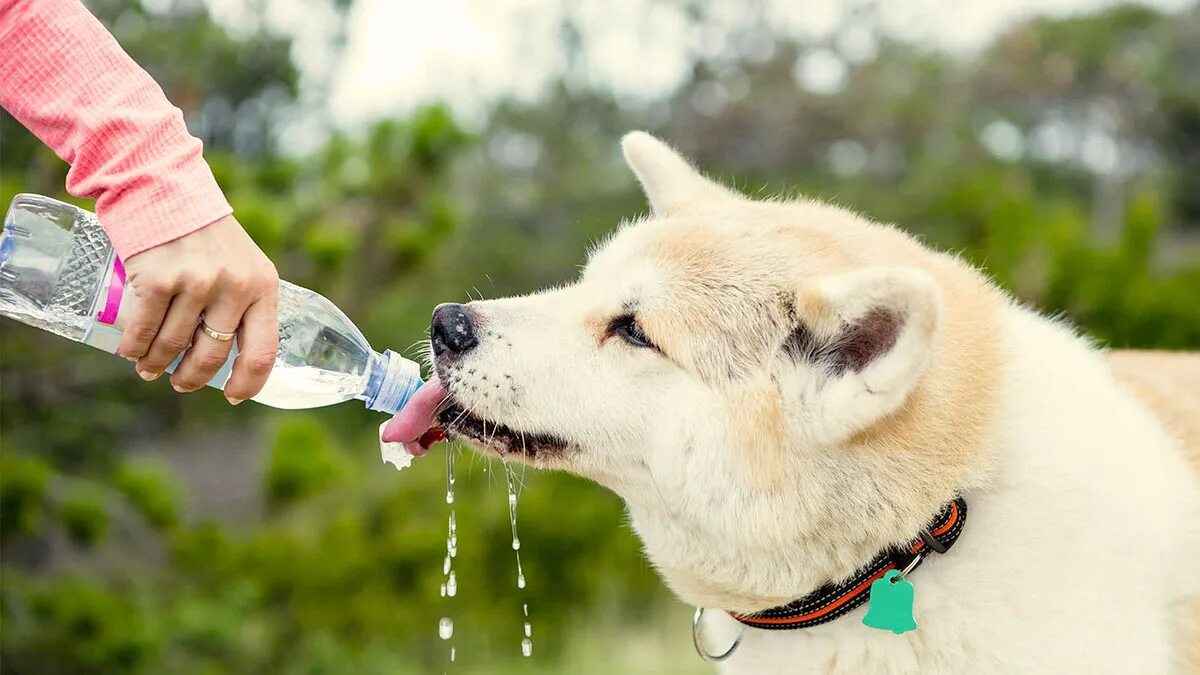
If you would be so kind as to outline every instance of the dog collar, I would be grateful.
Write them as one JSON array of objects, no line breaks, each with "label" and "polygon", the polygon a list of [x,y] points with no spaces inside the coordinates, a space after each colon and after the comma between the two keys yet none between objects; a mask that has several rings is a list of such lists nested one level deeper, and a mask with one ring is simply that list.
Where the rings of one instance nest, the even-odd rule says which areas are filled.
[{"label": "dog collar", "polygon": [[744,625],[767,630],[786,630],[807,628],[832,621],[860,606],[868,600],[871,585],[891,570],[903,570],[902,575],[906,575],[918,567],[931,551],[942,555],[952,547],[962,532],[967,514],[967,504],[963,498],[958,497],[944,506],[917,538],[905,545],[884,550],[868,564],[843,581],[827,584],[810,594],[784,605],[749,614],[729,613]]}]

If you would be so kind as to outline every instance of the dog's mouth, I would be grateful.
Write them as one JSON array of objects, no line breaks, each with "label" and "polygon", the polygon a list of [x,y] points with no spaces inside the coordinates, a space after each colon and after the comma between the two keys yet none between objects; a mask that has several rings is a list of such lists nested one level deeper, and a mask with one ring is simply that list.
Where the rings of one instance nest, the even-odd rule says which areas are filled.
[{"label": "dog's mouth", "polygon": [[449,437],[465,441],[481,449],[490,450],[505,456],[511,455],[528,460],[542,459],[563,454],[569,445],[566,441],[551,434],[516,430],[499,422],[488,420],[474,414],[461,405],[450,399],[439,408],[436,419]]},{"label": "dog's mouth", "polygon": [[450,437],[464,441],[482,450],[490,450],[498,454],[528,460],[544,459],[564,453],[570,445],[566,441],[552,434],[517,430],[502,423],[481,417],[459,403],[438,378],[434,377],[415,394],[405,407],[384,429],[382,440],[390,442],[402,442],[411,454],[422,455],[433,442],[441,439],[443,432]]}]

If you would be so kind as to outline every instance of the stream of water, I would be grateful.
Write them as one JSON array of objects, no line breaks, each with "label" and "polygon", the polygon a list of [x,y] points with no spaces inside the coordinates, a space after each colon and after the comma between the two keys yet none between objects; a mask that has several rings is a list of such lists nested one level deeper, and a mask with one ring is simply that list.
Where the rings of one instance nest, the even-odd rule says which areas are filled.
[{"label": "stream of water", "polygon": [[[441,586],[441,596],[454,598],[457,594],[457,581],[456,574],[453,568],[453,562],[457,555],[457,538],[454,499],[455,471],[455,452],[453,447],[447,447],[447,477],[446,502],[449,508],[446,553],[443,564],[443,574],[445,578]],[[453,619],[444,615],[439,621],[438,632],[440,638],[445,641],[449,641],[449,661],[454,662],[456,658],[456,649],[452,641],[454,630]]]},{"label": "stream of water", "polygon": [[[508,496],[508,504],[512,534],[512,540],[511,545],[515,556],[517,573],[516,584],[518,589],[523,591],[526,586],[526,580],[521,563],[520,552],[521,544],[517,528],[517,518],[516,514],[517,500],[513,470],[506,460],[502,459],[506,476]],[[532,629],[528,614],[528,604],[523,602],[524,628],[524,636],[521,642],[521,651],[524,657],[529,657],[532,653]]]},{"label": "stream of water", "polygon": [[[449,510],[446,549],[442,570],[444,578],[439,592],[443,598],[452,598],[457,595],[458,587],[454,563],[457,553],[457,528],[454,502],[455,472],[455,451],[448,447],[446,465],[447,469],[446,500]],[[521,541],[518,534],[516,513],[518,500],[513,469],[506,460],[502,459],[506,478],[508,507],[512,537],[511,544],[516,563],[516,584],[518,589],[523,592],[527,584],[520,558]],[[521,654],[525,657],[531,657],[533,648],[532,633],[528,603],[522,603],[523,623],[523,636],[520,643]],[[453,642],[454,622],[450,616],[444,616],[439,620],[438,631],[439,638],[449,643],[449,660],[452,664],[456,658],[456,649]]]}]

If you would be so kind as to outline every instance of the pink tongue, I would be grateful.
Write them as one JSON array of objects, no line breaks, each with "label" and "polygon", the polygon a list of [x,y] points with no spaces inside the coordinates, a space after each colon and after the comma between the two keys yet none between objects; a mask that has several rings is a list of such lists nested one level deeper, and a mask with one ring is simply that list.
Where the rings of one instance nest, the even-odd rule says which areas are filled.
[{"label": "pink tongue", "polygon": [[438,408],[446,397],[446,390],[435,375],[415,393],[405,406],[385,427],[382,438],[386,442],[414,443],[435,426],[434,419]]}]

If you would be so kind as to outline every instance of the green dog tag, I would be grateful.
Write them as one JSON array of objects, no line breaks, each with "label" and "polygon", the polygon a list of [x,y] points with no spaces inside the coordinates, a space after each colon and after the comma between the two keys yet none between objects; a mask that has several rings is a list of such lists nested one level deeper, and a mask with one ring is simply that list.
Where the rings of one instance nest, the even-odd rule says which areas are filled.
[{"label": "green dog tag", "polygon": [[868,611],[862,621],[866,626],[899,634],[915,630],[917,625],[913,617],[914,589],[911,583],[902,578],[897,579],[900,573],[896,570],[890,570],[880,579],[871,584]]}]

